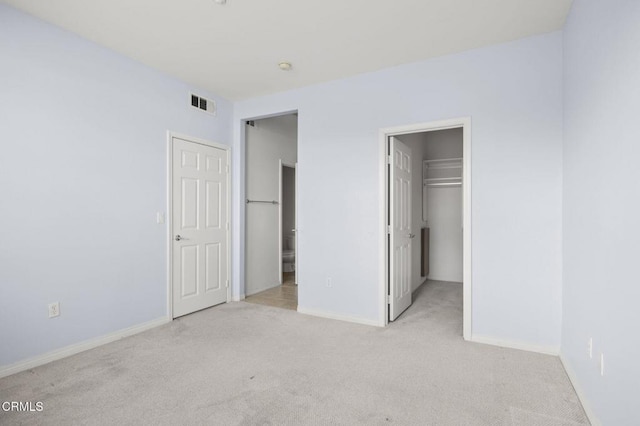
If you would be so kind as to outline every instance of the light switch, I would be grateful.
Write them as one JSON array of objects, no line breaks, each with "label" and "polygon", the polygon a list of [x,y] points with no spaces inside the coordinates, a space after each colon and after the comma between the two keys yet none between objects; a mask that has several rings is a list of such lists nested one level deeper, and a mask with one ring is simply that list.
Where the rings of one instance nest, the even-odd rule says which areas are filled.
[{"label": "light switch", "polygon": [[157,223],[160,224],[164,224],[165,222],[165,216],[163,212],[157,212]]}]

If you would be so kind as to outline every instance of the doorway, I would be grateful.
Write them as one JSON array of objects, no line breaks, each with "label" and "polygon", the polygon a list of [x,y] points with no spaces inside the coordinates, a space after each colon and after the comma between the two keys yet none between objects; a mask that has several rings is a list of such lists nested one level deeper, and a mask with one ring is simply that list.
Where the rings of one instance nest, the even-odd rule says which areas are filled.
[{"label": "doorway", "polygon": [[[471,337],[471,183],[470,119],[463,118],[438,122],[384,129],[380,131],[380,141],[383,158],[383,182],[382,187],[384,239],[381,243],[384,269],[380,289],[383,317],[381,322],[385,325],[399,317],[412,302],[412,293],[429,278],[438,281],[462,281],[463,338],[468,341]],[[424,145],[429,140],[440,141]],[[459,144],[447,140],[457,140]]]},{"label": "doorway", "polygon": [[296,206],[296,164],[285,164],[280,161],[280,225],[280,250],[282,262],[280,264],[281,269],[280,273],[282,285],[297,285],[296,266],[296,225],[297,221]]},{"label": "doorway", "polygon": [[297,156],[297,114],[292,113],[278,116],[245,121],[245,168],[246,172],[245,201],[245,301],[294,310],[297,310],[297,295],[296,276],[298,260],[295,207],[297,196],[295,183]]}]

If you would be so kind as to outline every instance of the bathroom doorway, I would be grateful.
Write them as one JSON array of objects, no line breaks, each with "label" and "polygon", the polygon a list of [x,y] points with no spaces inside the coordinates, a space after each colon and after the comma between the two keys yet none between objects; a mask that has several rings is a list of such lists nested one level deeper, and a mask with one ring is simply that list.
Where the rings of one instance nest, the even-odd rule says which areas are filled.
[{"label": "bathroom doorway", "polygon": [[281,269],[280,273],[281,277],[281,283],[284,285],[297,285],[296,262],[296,164],[286,164],[281,162],[280,171],[280,237]]},{"label": "bathroom doorway", "polygon": [[244,289],[246,302],[262,304],[287,309],[297,310],[298,290],[296,276],[298,260],[296,231],[296,174],[297,152],[297,112],[282,115],[245,121],[245,168],[246,172],[245,203],[245,272]]}]

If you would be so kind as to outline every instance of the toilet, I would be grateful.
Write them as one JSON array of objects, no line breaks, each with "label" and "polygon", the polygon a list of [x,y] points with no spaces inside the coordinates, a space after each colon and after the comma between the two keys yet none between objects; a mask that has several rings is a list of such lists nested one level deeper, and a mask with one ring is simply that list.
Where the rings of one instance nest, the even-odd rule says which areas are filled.
[{"label": "toilet", "polygon": [[282,255],[283,268],[283,272],[293,272],[295,269],[295,235],[289,235],[285,238]]}]

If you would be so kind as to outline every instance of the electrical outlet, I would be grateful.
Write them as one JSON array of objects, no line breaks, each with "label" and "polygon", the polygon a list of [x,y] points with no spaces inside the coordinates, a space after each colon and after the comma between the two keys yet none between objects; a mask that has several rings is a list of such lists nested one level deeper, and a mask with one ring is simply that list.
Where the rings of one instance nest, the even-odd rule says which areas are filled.
[{"label": "electrical outlet", "polygon": [[604,376],[604,357],[602,353],[600,355],[600,375],[603,376]]},{"label": "electrical outlet", "polygon": [[591,336],[588,341],[588,355],[591,360],[593,357],[593,339]]},{"label": "electrical outlet", "polygon": [[48,305],[49,317],[50,318],[56,317],[60,315],[60,313],[59,302],[55,302]]},{"label": "electrical outlet", "polygon": [[328,277],[326,281],[326,286],[327,288],[331,288],[332,286],[332,278]]}]

